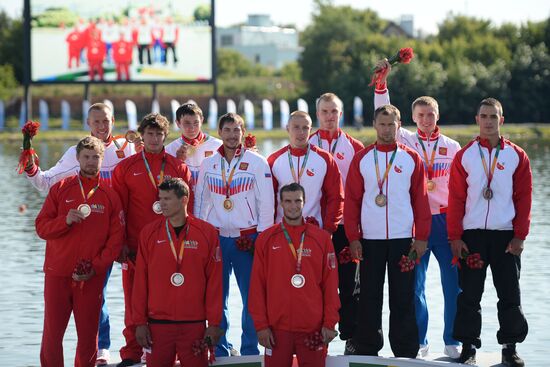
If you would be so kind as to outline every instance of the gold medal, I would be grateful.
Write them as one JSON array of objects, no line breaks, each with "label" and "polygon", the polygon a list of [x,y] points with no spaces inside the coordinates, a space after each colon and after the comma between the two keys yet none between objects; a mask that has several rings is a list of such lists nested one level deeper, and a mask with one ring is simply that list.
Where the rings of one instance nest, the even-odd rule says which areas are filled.
[{"label": "gold medal", "polygon": [[483,195],[484,199],[489,200],[491,200],[493,197],[493,192],[491,188],[489,187],[485,187],[483,190]]},{"label": "gold medal", "polygon": [[91,213],[91,207],[87,204],[80,204],[77,209],[85,218],[89,216]]},{"label": "gold medal", "polygon": [[152,209],[155,214],[162,214],[162,211],[161,206],[159,201],[155,201],[152,206]]},{"label": "gold medal", "polygon": [[305,277],[301,274],[294,274],[291,279],[291,285],[296,288],[302,288],[305,284]]},{"label": "gold medal", "polygon": [[230,198],[226,198],[223,203],[223,206],[226,211],[231,211],[233,208],[233,203],[231,199]]},{"label": "gold medal", "polygon": [[380,207],[384,207],[386,205],[387,201],[386,195],[382,194],[378,194],[375,199],[375,201],[376,205]]},{"label": "gold medal", "polygon": [[428,180],[427,183],[427,189],[430,193],[431,192],[435,191],[436,185],[436,183],[432,180]]},{"label": "gold medal", "polygon": [[171,284],[177,287],[181,286],[184,282],[184,278],[183,274],[179,273],[180,272],[176,272],[172,274],[170,278]]}]

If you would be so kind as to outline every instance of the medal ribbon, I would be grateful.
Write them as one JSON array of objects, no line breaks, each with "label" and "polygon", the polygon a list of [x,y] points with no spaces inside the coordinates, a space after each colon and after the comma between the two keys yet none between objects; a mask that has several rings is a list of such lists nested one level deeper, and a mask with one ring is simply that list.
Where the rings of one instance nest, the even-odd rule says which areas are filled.
[{"label": "medal ribbon", "polygon": [[[491,182],[493,178],[496,165],[500,150],[501,142],[500,144],[500,140],[497,146],[495,156],[491,165],[491,168],[489,172],[488,170],[487,163],[485,159],[484,155],[482,151],[481,146],[478,141],[478,147],[482,162],[485,173],[487,177],[488,181],[487,187],[490,188]],[[490,157],[490,153],[489,151],[489,155]]]},{"label": "medal ribbon", "polygon": [[120,145],[117,141],[117,139],[122,138],[124,138],[124,136],[120,135],[112,137],[111,136],[111,140],[117,148],[117,150],[119,150],[121,151],[125,149],[128,144],[128,141],[125,141],[123,145],[121,147]]},{"label": "medal ribbon", "polygon": [[244,155],[245,151],[246,150],[242,149],[239,157],[235,164],[231,170],[228,178],[226,182],[225,165],[225,158],[221,156],[221,166],[222,180],[225,186],[225,190],[226,198],[227,200],[230,196],[230,186],[232,182],[235,171],[240,162]]},{"label": "medal ribbon", "polygon": [[297,261],[296,262],[296,273],[300,273],[301,269],[302,253],[304,243],[305,235],[305,229],[302,233],[299,247],[297,251],[296,250],[293,244],[289,234],[284,224],[284,220],[281,223],[282,230],[283,228],[284,235],[288,243],[290,249],[293,256]]},{"label": "medal ribbon", "polygon": [[193,154],[197,148],[198,149],[199,146],[206,142],[209,138],[209,136],[205,134],[203,134],[203,137],[200,142],[196,145],[194,145],[187,143],[183,137],[183,135],[180,139],[182,143],[182,145],[186,145],[189,146]]},{"label": "medal ribbon", "polygon": [[[332,154],[330,155],[334,155],[338,142],[341,133],[339,132],[335,140],[335,142],[331,149],[331,145],[329,142],[329,147],[328,151]],[[318,145],[321,149],[322,147],[322,141],[320,137],[320,134],[317,135]]]},{"label": "medal ribbon", "polygon": [[289,161],[290,170],[294,181],[296,183],[300,183],[300,179],[303,174],[304,173],[308,158],[310,150],[310,147],[308,143],[308,147],[301,167],[298,173],[298,177],[296,177],[296,175],[292,159],[292,156],[290,152],[290,147],[287,152],[287,153]]},{"label": "medal ribbon", "polygon": [[95,192],[99,187],[99,178],[98,180],[98,184],[93,188],[89,191],[87,195],[85,194],[82,182],[81,183],[80,175],[78,175],[78,179],[81,192],[83,198],[85,203],[87,202],[87,200],[91,198]]},{"label": "medal ribbon", "polygon": [[[431,180],[433,176],[433,168],[435,157],[437,146],[439,141],[439,137],[436,139],[432,152],[430,160],[428,160],[428,156],[427,151],[423,143],[423,142],[418,133],[416,134],[417,138],[422,148],[424,160],[427,166],[427,171],[428,179]],[[428,139],[429,141],[429,136]]]},{"label": "medal ribbon", "polygon": [[188,222],[186,226],[185,234],[182,241],[180,246],[179,253],[176,253],[176,251],[174,243],[172,239],[171,233],[168,222],[168,218],[165,223],[166,227],[166,230],[170,245],[170,247],[176,261],[177,267],[177,271],[179,272],[183,258],[184,248],[184,244],[185,240],[188,236],[190,226]]},{"label": "medal ribbon", "polygon": [[161,169],[159,178],[159,182],[157,183],[154,178],[147,160],[143,149],[142,151],[142,156],[148,175],[153,186],[158,192],[158,187],[164,180],[164,172],[166,160],[166,156],[164,154],[163,156]]},{"label": "medal ribbon", "polygon": [[383,186],[388,176],[389,170],[390,170],[397,152],[397,146],[396,148],[393,152],[388,165],[387,166],[383,177],[381,181],[380,176],[378,158],[377,149],[375,146],[374,152],[374,156],[376,173],[379,190],[380,194],[384,193],[383,192]]}]

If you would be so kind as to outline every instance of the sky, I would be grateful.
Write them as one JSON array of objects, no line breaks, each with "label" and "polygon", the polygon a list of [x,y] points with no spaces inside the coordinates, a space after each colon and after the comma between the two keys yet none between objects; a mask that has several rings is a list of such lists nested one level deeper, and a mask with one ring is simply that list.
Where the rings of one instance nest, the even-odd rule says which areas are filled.
[{"label": "sky", "polygon": [[[550,17],[550,0],[524,0],[520,1],[504,0],[414,0],[333,0],[335,5],[349,5],[359,9],[370,8],[378,13],[383,19],[397,20],[403,15],[414,15],[414,29],[421,29],[423,33],[435,33],[437,29],[437,24],[441,23],[449,13],[465,15],[491,20],[497,25],[507,22],[518,24],[528,21],[540,21]],[[275,24],[294,24],[300,29],[304,29],[311,20],[311,14],[314,9],[313,0],[216,0],[216,21],[218,26],[225,26],[245,22],[248,14],[270,14]],[[23,0],[0,0],[0,9],[4,9],[11,17],[22,13]],[[60,0],[51,0],[58,4]]]}]

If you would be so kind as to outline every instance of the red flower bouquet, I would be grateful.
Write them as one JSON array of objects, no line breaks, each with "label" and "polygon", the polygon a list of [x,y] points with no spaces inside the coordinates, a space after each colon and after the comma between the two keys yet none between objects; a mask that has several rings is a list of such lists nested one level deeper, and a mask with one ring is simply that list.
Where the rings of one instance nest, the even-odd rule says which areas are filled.
[{"label": "red flower bouquet", "polygon": [[236,241],[236,245],[239,250],[243,251],[247,251],[251,253],[252,255],[254,252],[254,243],[253,239],[249,236],[240,236]]},{"label": "red flower bouquet", "polygon": [[398,263],[401,272],[409,272],[415,269],[415,265],[420,263],[420,260],[417,255],[416,251],[412,251],[407,255],[403,255]]},{"label": "red flower bouquet", "polygon": [[453,257],[452,262],[452,266],[456,265],[460,270],[461,268],[461,264],[460,260],[465,258],[466,266],[467,266],[472,269],[482,269],[484,266],[484,262],[481,258],[481,255],[478,253],[470,253],[464,250],[462,250],[461,256],[460,258],[456,257]]},{"label": "red flower bouquet", "polygon": [[208,360],[209,364],[211,364],[216,360],[215,358],[214,347],[212,343],[209,338],[207,339],[198,339],[193,342],[192,347],[192,351],[194,356],[199,356],[205,354],[208,356]]},{"label": "red flower bouquet", "polygon": [[309,216],[305,218],[305,222],[311,224],[316,225],[318,228],[320,225],[317,219],[313,216]]},{"label": "red flower bouquet", "polygon": [[25,124],[22,129],[23,137],[23,149],[20,155],[17,171],[21,175],[25,169],[30,162],[37,165],[39,160],[37,155],[32,147],[31,139],[36,135],[40,127],[40,123],[28,120]]},{"label": "red flower bouquet", "polygon": [[247,149],[256,149],[256,137],[250,133],[245,137],[245,139],[244,144]]},{"label": "red flower bouquet", "polygon": [[307,336],[304,341],[305,345],[312,351],[317,351],[322,350],[324,346],[323,339],[323,338],[320,331],[317,331]]},{"label": "red flower bouquet", "polygon": [[[92,269],[92,263],[90,260],[84,259],[80,259],[75,266],[73,270],[73,273],[77,275],[85,275],[91,273]],[[80,281],[79,283],[80,289],[82,289],[84,285],[84,281]],[[74,281],[73,284],[75,284]]]},{"label": "red flower bouquet", "polygon": [[[392,66],[398,63],[409,64],[414,57],[414,53],[412,48],[406,47],[408,48],[402,48],[394,55],[389,58],[388,61]],[[370,86],[379,84],[383,77],[387,74],[387,71],[384,67],[383,69],[379,68],[375,68],[374,73],[371,80]]]}]

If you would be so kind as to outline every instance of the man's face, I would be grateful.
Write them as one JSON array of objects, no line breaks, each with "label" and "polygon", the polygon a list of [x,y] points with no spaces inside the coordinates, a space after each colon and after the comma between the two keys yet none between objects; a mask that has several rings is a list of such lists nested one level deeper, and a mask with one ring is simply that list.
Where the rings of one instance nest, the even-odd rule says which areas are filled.
[{"label": "man's face", "polygon": [[291,147],[296,148],[306,148],[308,144],[308,141],[311,130],[311,121],[304,117],[299,116],[291,117],[291,118],[287,126],[287,130],[289,135],[289,139]]},{"label": "man's face", "polygon": [[188,201],[188,196],[181,197],[183,198],[178,198],[174,190],[159,190],[159,200],[162,212],[165,217],[171,217],[181,212],[184,207],[187,207]]},{"label": "man's face", "polygon": [[395,143],[396,139],[396,132],[399,125],[397,120],[394,115],[390,114],[390,115],[379,114],[374,122],[374,127],[377,133],[377,142],[384,144],[388,144]]},{"label": "man's face", "polygon": [[196,138],[201,130],[202,122],[203,122],[200,116],[195,114],[191,115],[186,114],[186,115],[181,116],[177,123],[178,127],[182,130],[182,134],[185,138],[190,139]]},{"label": "man's face", "polygon": [[151,126],[147,126],[144,130],[143,137],[144,147],[147,152],[156,153],[161,152],[163,148],[163,144],[166,137],[165,133],[160,129]]},{"label": "man's face", "polygon": [[241,143],[244,133],[244,129],[241,123],[237,122],[226,122],[221,129],[218,130],[218,133],[223,142],[224,148],[235,150]]},{"label": "man's face", "polygon": [[114,118],[111,111],[105,109],[101,110],[93,110],[88,113],[87,123],[91,131],[91,135],[103,141],[107,141],[107,139],[111,136],[112,130],[114,123]]},{"label": "man's face", "polygon": [[418,129],[425,134],[429,134],[434,131],[439,117],[438,113],[434,107],[427,105],[416,105],[413,110],[413,120],[417,125]]},{"label": "man's face", "polygon": [[482,105],[476,117],[476,122],[479,126],[480,130],[480,137],[486,137],[500,135],[500,127],[504,121],[504,117],[496,106]]},{"label": "man's face", "polygon": [[97,175],[101,167],[103,160],[103,154],[95,149],[85,149],[87,148],[81,150],[79,154],[77,155],[77,159],[80,165],[80,170],[83,175],[87,177],[93,177]]},{"label": "man's face", "polygon": [[283,210],[284,217],[288,220],[294,220],[298,219],[302,217],[302,212],[304,204],[303,196],[301,191],[287,191],[282,193],[281,202],[281,206]]},{"label": "man's face", "polygon": [[317,117],[320,122],[320,128],[323,130],[327,130],[332,132],[337,130],[339,126],[339,122],[342,115],[342,111],[340,107],[336,101],[331,101],[321,100],[319,104],[317,112]]}]

